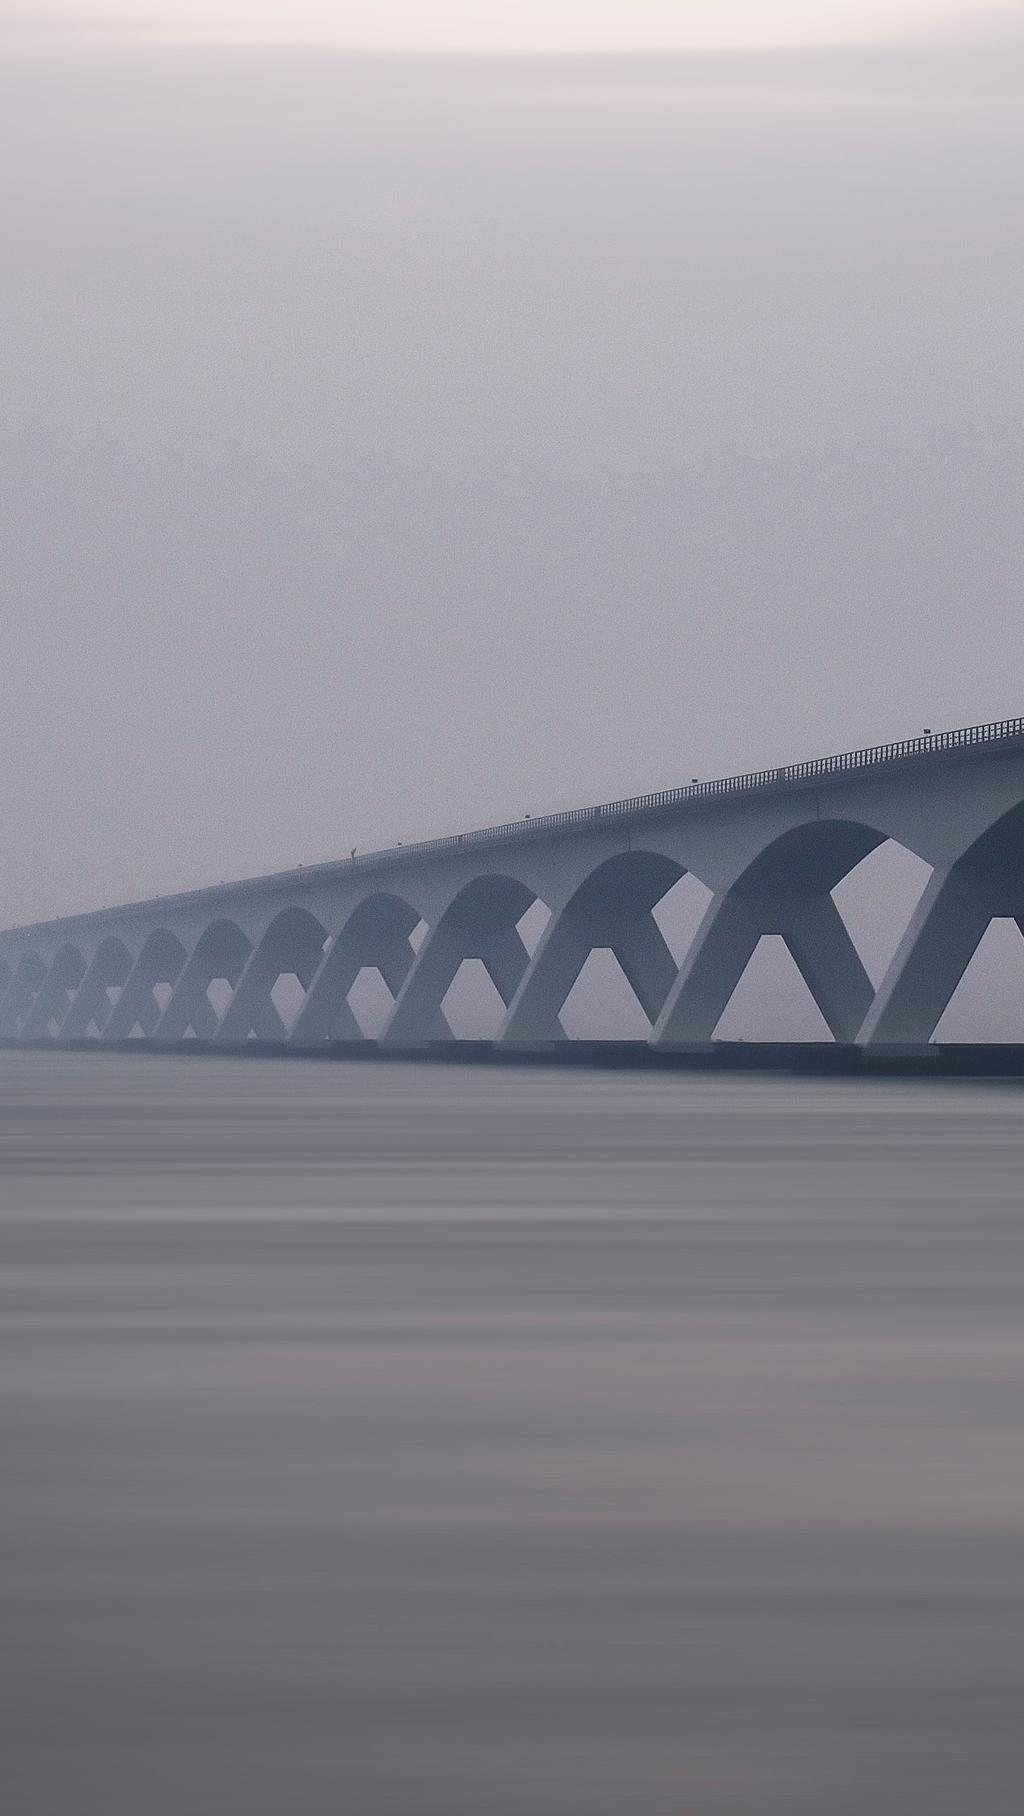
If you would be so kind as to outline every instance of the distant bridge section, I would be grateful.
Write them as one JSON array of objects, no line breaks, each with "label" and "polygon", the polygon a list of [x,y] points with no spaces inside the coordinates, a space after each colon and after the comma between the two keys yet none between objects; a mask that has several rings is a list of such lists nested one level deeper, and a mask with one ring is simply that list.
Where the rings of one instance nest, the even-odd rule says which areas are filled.
[{"label": "distant bridge section", "polygon": [[[448,990],[465,959],[481,960],[506,1007],[497,1043],[534,1045],[564,1039],[562,1008],[592,950],[611,950],[647,1017],[654,1047],[687,1046],[709,1042],[761,937],[781,934],[836,1041],[874,1047],[928,1043],[991,918],[1012,916],[1024,932],[1024,719],[1013,719],[657,793],[167,897],[76,915],[0,933],[0,1040],[180,1043],[195,1038],[229,1047],[266,1039],[306,1050],[365,1038],[348,999],[361,971],[378,970],[394,1002],[380,1040],[386,1046],[414,1048],[454,1038],[443,1011]],[[862,859],[889,839],[920,855],[932,873],[880,988],[874,989],[833,898],[835,888]],[[659,902],[687,872],[711,890],[710,904],[681,964],[676,962],[654,917]],[[274,998],[282,976],[297,977],[303,1001],[287,1026]],[[519,927],[538,900],[549,910],[544,933],[530,952]]]}]

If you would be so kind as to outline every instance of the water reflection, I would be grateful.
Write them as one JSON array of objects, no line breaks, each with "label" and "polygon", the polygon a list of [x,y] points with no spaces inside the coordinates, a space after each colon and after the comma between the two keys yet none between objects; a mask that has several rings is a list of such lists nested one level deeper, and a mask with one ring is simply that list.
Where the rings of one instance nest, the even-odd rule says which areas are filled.
[{"label": "water reflection", "polygon": [[1017,1812],[1024,1752],[1017,1734],[1024,1681],[1024,1555],[1022,1115],[1017,1086],[566,1074],[9,1053],[0,1057],[3,1366],[0,1375],[3,1735],[7,1804],[18,1816],[181,1816],[182,1811],[366,1816],[602,1813]]}]

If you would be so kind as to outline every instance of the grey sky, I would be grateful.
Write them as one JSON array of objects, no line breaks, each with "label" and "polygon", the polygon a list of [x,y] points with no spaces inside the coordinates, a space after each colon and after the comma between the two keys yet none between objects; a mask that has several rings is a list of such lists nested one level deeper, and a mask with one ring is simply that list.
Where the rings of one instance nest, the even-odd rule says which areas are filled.
[{"label": "grey sky", "polygon": [[[305,42],[389,52],[575,54],[755,47],[897,39],[912,31],[939,30],[962,21],[1010,17],[1015,10],[1012,0],[771,0],[592,0],[413,0],[237,0],[112,0],[98,8],[95,0],[62,0],[58,16],[67,26],[195,40]],[[14,10],[24,22],[51,23],[55,10],[49,0],[18,0]]]},{"label": "grey sky", "polygon": [[410,64],[311,52],[118,45],[71,31],[7,31],[0,83],[0,219],[8,278],[0,295],[4,801],[4,923],[464,826],[1020,709],[1023,141],[1020,37],[989,8],[975,29],[891,47],[590,62]]}]

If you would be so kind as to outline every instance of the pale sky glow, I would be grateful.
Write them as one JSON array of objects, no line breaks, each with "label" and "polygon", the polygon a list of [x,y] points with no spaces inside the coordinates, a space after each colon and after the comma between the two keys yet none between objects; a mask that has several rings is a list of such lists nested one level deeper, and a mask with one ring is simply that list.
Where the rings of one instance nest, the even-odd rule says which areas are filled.
[{"label": "pale sky glow", "polygon": [[712,0],[211,0],[60,0],[22,0],[13,15],[21,23],[60,21],[177,38],[326,43],[389,52],[588,53],[810,45],[892,39],[943,29],[978,16],[991,18],[1020,12],[1015,0],[900,0]]},{"label": "pale sky glow", "polygon": [[[648,790],[1019,712],[1024,300],[1019,231],[1024,212],[1024,7],[926,0],[475,0],[0,0],[0,340],[4,369],[0,435],[0,716],[14,773],[0,810],[2,925]],[[530,65],[529,53],[615,53],[607,62]]]}]

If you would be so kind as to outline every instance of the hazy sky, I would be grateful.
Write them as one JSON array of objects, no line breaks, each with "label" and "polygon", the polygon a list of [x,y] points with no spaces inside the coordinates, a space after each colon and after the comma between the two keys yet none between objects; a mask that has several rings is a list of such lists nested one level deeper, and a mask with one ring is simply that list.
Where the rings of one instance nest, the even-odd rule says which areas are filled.
[{"label": "hazy sky", "polygon": [[388,51],[481,52],[594,52],[793,45],[899,38],[912,29],[943,27],[964,19],[1015,11],[1010,0],[538,0],[108,0],[21,0],[12,13],[24,19],[83,21],[106,28],[210,38],[316,41]]},{"label": "hazy sky", "polygon": [[[4,874],[0,922],[50,914],[805,755],[1021,710],[1024,97],[1017,13],[938,6],[560,5],[462,8],[467,21],[535,20],[587,49],[622,28],[638,46],[669,31],[809,41],[805,49],[559,63],[396,64],[323,51],[126,43],[69,29],[69,0],[7,12],[0,69],[0,460]],[[354,39],[361,15],[400,45],[419,19],[458,39],[458,7],[402,5],[330,8]],[[862,36],[873,20],[878,44],[812,52],[809,38]],[[105,20],[145,9],[103,0]]]}]

